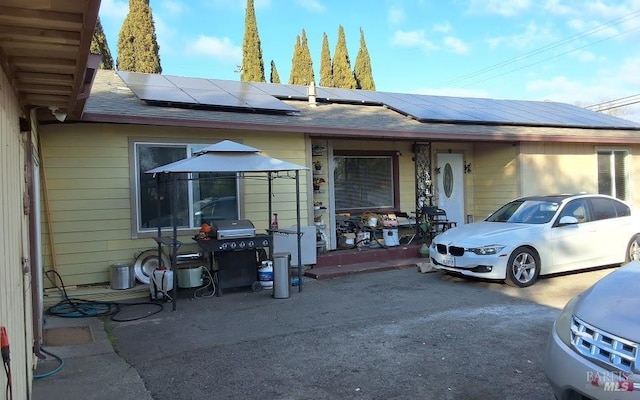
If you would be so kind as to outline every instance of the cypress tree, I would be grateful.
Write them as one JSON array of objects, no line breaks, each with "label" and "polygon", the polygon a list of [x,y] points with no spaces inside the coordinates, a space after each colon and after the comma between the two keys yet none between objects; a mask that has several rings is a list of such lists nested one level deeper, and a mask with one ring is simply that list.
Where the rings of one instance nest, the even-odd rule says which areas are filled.
[{"label": "cypress tree", "polygon": [[315,81],[315,77],[313,67],[313,63],[307,41],[306,31],[303,28],[300,41],[300,58],[299,62],[300,66],[300,76],[302,81],[301,84],[305,85],[309,85],[310,83]]},{"label": "cypress tree", "polygon": [[162,73],[159,54],[159,46],[157,42],[154,23],[151,9],[149,5],[149,0],[129,0],[129,11],[124,21],[119,34],[118,47],[117,68],[123,71],[127,71],[149,73]]},{"label": "cypress tree", "polygon": [[114,70],[114,62],[108,46],[107,40],[102,27],[99,16],[98,18],[92,39],[90,47],[90,52],[93,54],[101,54],[101,61],[99,65],[100,69]]},{"label": "cypress tree", "polygon": [[281,83],[280,80],[280,79],[276,66],[275,62],[272,59],[271,64],[270,83]]},{"label": "cypress tree", "polygon": [[245,20],[245,29],[243,43],[243,56],[241,77],[241,81],[248,82],[265,82],[264,65],[262,54],[260,38],[259,37],[253,0],[247,0]]},{"label": "cypress tree", "polygon": [[342,25],[339,25],[338,40],[336,45],[336,49],[334,53],[333,66],[333,87],[352,89],[356,88],[356,82],[352,72],[348,52],[347,50],[344,29]]},{"label": "cypress tree", "polygon": [[356,59],[354,70],[354,75],[358,89],[371,90],[375,90],[375,85],[372,74],[371,60],[366,45],[363,31],[361,27],[360,32],[360,47]]},{"label": "cypress tree", "polygon": [[301,78],[301,73],[300,69],[301,69],[300,63],[301,55],[301,40],[299,35],[296,35],[296,41],[294,47],[293,55],[292,60],[292,66],[290,72],[289,84],[297,84],[302,85]]},{"label": "cypress tree", "polygon": [[135,39],[133,31],[133,24],[131,10],[131,3],[130,6],[130,11],[126,16],[121,27],[119,34],[117,47],[118,51],[116,62],[117,69],[123,71],[136,71],[135,67],[136,61],[134,43]]},{"label": "cypress tree", "polygon": [[319,85],[326,87],[333,87],[333,76],[329,46],[328,38],[326,33],[323,33],[323,39],[321,52],[320,69],[320,80]]}]

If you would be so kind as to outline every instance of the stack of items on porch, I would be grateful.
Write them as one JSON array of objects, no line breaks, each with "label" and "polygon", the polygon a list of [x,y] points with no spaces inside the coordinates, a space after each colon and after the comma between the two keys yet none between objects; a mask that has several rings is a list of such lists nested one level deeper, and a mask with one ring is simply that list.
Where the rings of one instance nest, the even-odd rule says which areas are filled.
[{"label": "stack of items on porch", "polygon": [[399,245],[398,232],[398,224],[396,216],[392,213],[386,214],[379,214],[371,212],[365,212],[361,214],[340,213],[336,215],[338,246],[341,249],[364,248],[364,247],[375,248],[393,247]]}]

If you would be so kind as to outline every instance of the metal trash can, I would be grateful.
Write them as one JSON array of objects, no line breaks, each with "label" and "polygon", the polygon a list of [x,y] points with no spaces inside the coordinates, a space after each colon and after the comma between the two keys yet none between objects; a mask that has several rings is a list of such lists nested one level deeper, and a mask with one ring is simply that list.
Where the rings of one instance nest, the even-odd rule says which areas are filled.
[{"label": "metal trash can", "polygon": [[279,299],[290,297],[290,287],[291,283],[290,272],[290,264],[291,254],[287,252],[281,252],[273,254],[273,297]]},{"label": "metal trash can", "polygon": [[110,285],[111,289],[128,289],[134,287],[135,283],[135,275],[133,265],[123,264],[115,264],[111,265],[110,272]]}]

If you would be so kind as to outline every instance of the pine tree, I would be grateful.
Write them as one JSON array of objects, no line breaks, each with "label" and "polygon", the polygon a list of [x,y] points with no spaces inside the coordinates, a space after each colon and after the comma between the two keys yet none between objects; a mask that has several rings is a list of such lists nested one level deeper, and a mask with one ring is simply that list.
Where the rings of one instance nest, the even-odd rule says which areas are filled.
[{"label": "pine tree", "polygon": [[329,46],[328,38],[326,33],[323,33],[323,39],[321,52],[320,69],[320,80],[319,85],[326,87],[333,87],[333,76]]},{"label": "pine tree", "polygon": [[363,31],[361,27],[360,32],[360,47],[356,59],[354,70],[354,75],[358,89],[371,90],[375,90],[375,85],[372,74],[371,60],[366,45]]},{"label": "pine tree", "polygon": [[356,82],[352,72],[348,52],[347,50],[344,29],[341,24],[339,28],[337,45],[334,54],[333,65],[333,87],[352,89],[356,88]]},{"label": "pine tree", "polygon": [[159,46],[157,42],[154,23],[151,9],[149,5],[149,0],[129,0],[129,11],[122,25],[119,35],[117,65],[118,70],[127,71],[149,73],[162,73],[159,54]]},{"label": "pine tree", "polygon": [[272,59],[271,64],[270,83],[281,83],[280,80],[280,79],[276,66],[275,62]]},{"label": "pine tree", "polygon": [[101,61],[99,65],[100,69],[114,70],[114,62],[110,51],[108,45],[107,40],[102,27],[99,16],[98,17],[91,44],[90,49],[91,54],[101,54]]},{"label": "pine tree", "polygon": [[303,84],[301,81],[300,61],[301,57],[301,40],[299,35],[296,35],[296,41],[294,47],[293,55],[292,60],[292,64],[290,72],[289,84]]},{"label": "pine tree", "polygon": [[315,77],[313,67],[313,63],[307,41],[306,31],[303,28],[300,41],[300,58],[299,62],[300,66],[300,70],[301,84],[305,85],[309,85],[311,82],[315,82]]},{"label": "pine tree", "polygon": [[243,43],[243,56],[241,77],[241,81],[248,82],[265,82],[264,64],[262,55],[261,44],[258,31],[253,0],[247,0],[245,20],[245,29]]}]

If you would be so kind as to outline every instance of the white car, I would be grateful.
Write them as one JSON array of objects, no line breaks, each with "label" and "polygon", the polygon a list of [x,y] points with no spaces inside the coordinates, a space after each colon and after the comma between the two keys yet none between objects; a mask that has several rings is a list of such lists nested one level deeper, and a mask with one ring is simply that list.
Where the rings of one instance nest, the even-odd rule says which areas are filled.
[{"label": "white car", "polygon": [[548,340],[544,355],[543,370],[557,399],[561,400],[582,399],[640,399],[640,296],[638,296],[638,283],[640,279],[640,262],[634,261],[605,276],[584,292],[568,302],[556,320]]},{"label": "white car", "polygon": [[505,281],[510,285],[524,287],[534,284],[539,276],[602,266],[612,266],[640,258],[640,246],[638,242],[640,230],[640,215],[623,202],[613,197],[595,194],[576,194],[522,197],[507,203],[483,221],[464,225],[449,229],[434,238],[429,249],[431,263],[434,268],[467,276]]}]

